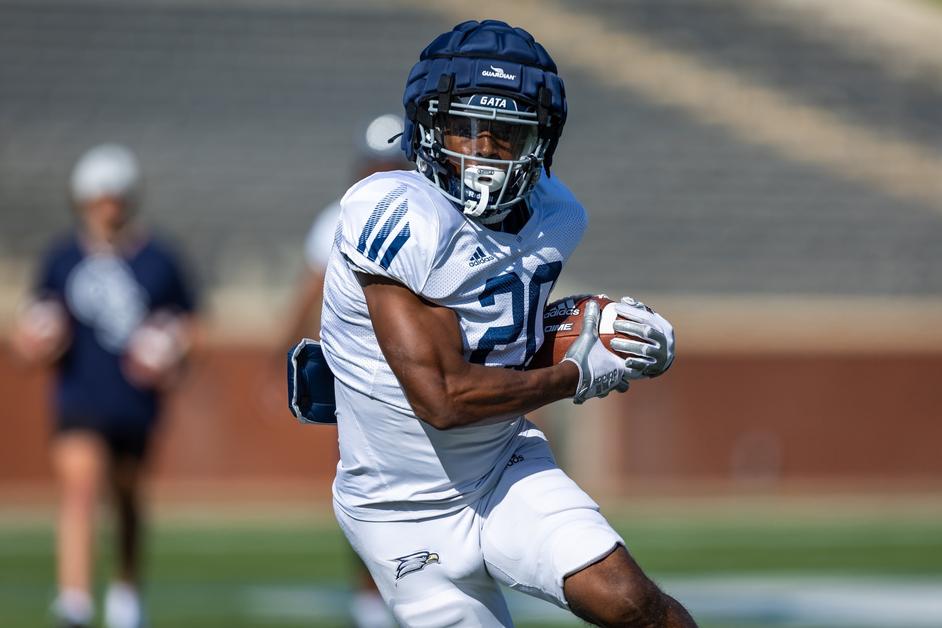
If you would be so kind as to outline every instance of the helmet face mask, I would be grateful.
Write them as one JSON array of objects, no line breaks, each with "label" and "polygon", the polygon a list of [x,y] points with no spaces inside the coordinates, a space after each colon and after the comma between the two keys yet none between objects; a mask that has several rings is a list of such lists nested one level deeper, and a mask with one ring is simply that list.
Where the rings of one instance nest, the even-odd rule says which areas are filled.
[{"label": "helmet face mask", "polygon": [[429,99],[427,106],[434,127],[429,128],[419,125],[420,140],[418,150],[419,165],[450,200],[461,206],[465,214],[487,223],[497,222],[503,219],[514,205],[525,199],[539,178],[547,142],[539,138],[537,115],[510,97],[482,94],[456,98],[446,112],[440,111],[438,99]]},{"label": "helmet face mask", "polygon": [[534,151],[537,144],[537,133],[535,127],[524,124],[464,117],[458,114],[448,114],[442,128],[445,149],[465,155],[487,159],[491,161],[519,161]]}]

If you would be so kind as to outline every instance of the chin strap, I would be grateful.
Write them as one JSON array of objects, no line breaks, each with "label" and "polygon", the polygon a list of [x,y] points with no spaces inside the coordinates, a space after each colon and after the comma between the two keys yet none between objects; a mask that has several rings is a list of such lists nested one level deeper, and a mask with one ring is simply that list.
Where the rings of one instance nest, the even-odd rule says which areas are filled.
[{"label": "chin strap", "polygon": [[513,208],[508,206],[507,208],[483,218],[478,219],[481,224],[488,225],[492,225],[503,222],[511,212]]}]

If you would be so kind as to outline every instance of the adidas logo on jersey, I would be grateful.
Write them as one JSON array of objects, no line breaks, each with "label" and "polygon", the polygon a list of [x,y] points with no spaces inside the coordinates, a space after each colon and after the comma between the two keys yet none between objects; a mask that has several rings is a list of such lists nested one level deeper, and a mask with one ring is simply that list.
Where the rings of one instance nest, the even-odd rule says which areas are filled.
[{"label": "adidas logo on jersey", "polygon": [[475,267],[480,265],[494,260],[494,257],[485,253],[479,245],[475,251],[469,259],[469,267]]}]

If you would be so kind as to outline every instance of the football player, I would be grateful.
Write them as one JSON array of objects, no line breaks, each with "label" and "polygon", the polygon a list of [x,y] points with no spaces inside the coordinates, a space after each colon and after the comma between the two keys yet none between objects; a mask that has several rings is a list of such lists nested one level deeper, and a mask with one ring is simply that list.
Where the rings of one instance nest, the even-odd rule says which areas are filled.
[{"label": "football player", "polygon": [[53,608],[61,627],[93,626],[92,569],[95,512],[99,495],[106,490],[112,494],[116,521],[118,570],[105,598],[105,623],[108,628],[139,628],[145,623],[139,593],[142,515],[139,502],[141,479],[163,392],[175,380],[196,332],[194,298],[179,261],[169,248],[136,226],[134,218],[141,194],[141,171],[135,155],[123,146],[108,144],[92,148],[77,161],[71,176],[71,192],[79,229],[54,243],[43,260],[31,303],[24,308],[13,333],[12,346],[27,363],[54,365],[56,373],[54,392],[55,434],[52,443],[52,460],[62,490],[57,534],[58,595]]},{"label": "football player", "polygon": [[550,168],[567,114],[564,87],[551,56],[525,30],[492,20],[466,22],[432,40],[408,76],[403,100],[406,114],[401,146],[418,171],[375,174],[359,182],[346,193],[327,271],[321,330],[324,354],[333,374],[341,457],[334,485],[334,512],[348,539],[365,562],[397,619],[406,626],[513,625],[498,583],[554,603],[595,624],[615,626],[694,626],[685,609],[646,577],[592,499],[558,468],[544,435],[522,414],[557,400],[571,398],[577,403],[628,389],[629,380],[663,374],[673,359],[673,332],[667,320],[629,298],[617,305],[626,330],[642,339],[620,343],[621,355],[609,351],[598,341],[598,304],[586,307],[584,331],[560,364],[540,369],[523,368],[543,342],[541,315],[550,291],[587,225],[585,210]]}]

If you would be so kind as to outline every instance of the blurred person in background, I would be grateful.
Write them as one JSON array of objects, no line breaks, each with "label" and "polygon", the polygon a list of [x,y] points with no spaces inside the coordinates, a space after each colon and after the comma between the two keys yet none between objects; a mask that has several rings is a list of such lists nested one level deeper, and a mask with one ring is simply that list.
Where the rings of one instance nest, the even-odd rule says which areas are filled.
[{"label": "blurred person in background", "polygon": [[[339,198],[320,211],[310,228],[305,241],[305,265],[295,291],[296,296],[289,313],[287,328],[279,343],[278,368],[283,369],[284,352],[301,336],[320,339],[320,317],[326,268],[333,243],[340,211]],[[397,141],[388,141],[403,132],[402,116],[389,113],[377,117],[357,130],[355,141],[357,152],[352,181],[360,180],[374,173],[412,168],[411,162],[406,161]],[[357,628],[382,628],[394,626],[395,623],[367,569],[354,554],[353,559],[357,563],[356,590],[351,607],[351,615]],[[336,432],[330,431],[335,439]]]},{"label": "blurred person in background", "polygon": [[61,489],[57,537],[57,596],[52,608],[60,627],[92,626],[94,615],[92,584],[95,516],[100,492],[110,490],[116,519],[117,568],[104,600],[105,622],[108,628],[138,628],[145,623],[140,597],[142,517],[140,500],[142,472],[164,394],[179,378],[183,362],[193,343],[196,331],[194,295],[177,257],[164,245],[134,223],[140,201],[142,177],[136,156],[124,146],[109,144],[94,147],[82,155],[71,173],[70,190],[78,227],[67,236],[54,242],[42,260],[30,302],[21,310],[10,341],[16,354],[28,364],[54,366],[55,376],[52,407],[55,416],[52,461]]},{"label": "blurred person in background", "polygon": [[[305,266],[295,289],[295,299],[291,307],[287,326],[279,342],[279,350],[286,350],[301,336],[320,338],[320,315],[323,293],[324,276],[333,241],[340,212],[339,198],[318,213],[307,234],[304,247]],[[356,155],[352,181],[357,181],[377,172],[412,168],[412,164],[405,160],[397,140],[390,143],[389,139],[403,132],[402,116],[388,113],[375,118],[365,125],[358,127],[355,139]],[[278,368],[283,368],[283,352],[278,355]]]}]

